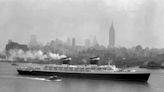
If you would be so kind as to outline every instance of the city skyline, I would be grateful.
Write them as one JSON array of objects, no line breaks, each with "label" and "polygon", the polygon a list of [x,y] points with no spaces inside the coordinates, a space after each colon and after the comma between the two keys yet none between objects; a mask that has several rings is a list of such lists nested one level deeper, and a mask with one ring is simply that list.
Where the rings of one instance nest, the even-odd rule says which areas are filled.
[{"label": "city skyline", "polygon": [[112,0],[101,0],[103,1],[95,0],[68,0],[70,1],[62,0],[61,1],[55,0],[38,1],[36,0],[29,1],[23,0],[2,0],[0,3],[2,5],[0,9],[0,49],[3,49],[8,40],[12,39],[11,40],[22,43],[29,43],[30,37],[32,34],[36,34],[40,42],[44,44],[49,41],[58,38],[62,40],[66,40],[68,36],[69,37],[73,37],[77,38],[76,43],[79,44],[83,43],[85,39],[92,39],[95,35],[98,43],[107,46],[108,44],[108,35],[110,26],[113,20],[116,33],[117,33],[116,38],[116,42],[115,47],[132,47],[137,45],[141,45],[145,47],[163,48],[164,46],[163,41],[164,43],[163,34],[164,25],[163,18],[164,2],[161,0],[158,1],[154,0],[145,1],[147,0],[123,0],[125,1],[119,0],[116,1]]}]

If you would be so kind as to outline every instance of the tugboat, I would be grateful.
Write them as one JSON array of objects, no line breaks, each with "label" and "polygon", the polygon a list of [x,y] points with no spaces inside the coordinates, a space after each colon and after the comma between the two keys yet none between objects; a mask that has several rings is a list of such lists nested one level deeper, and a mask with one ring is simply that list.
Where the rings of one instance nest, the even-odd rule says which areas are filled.
[{"label": "tugboat", "polygon": [[48,79],[52,80],[50,79],[55,79],[58,78],[54,76],[63,77],[71,77],[82,78],[99,79],[109,79],[131,81],[140,81],[145,82],[149,79],[150,73],[148,72],[143,71],[129,70],[124,70],[116,68],[114,65],[98,65],[98,61],[101,59],[97,57],[93,57],[95,58],[90,58],[90,64],[88,65],[70,65],[70,62],[71,58],[64,58],[63,60],[63,64],[59,65],[55,64],[27,64],[19,65],[17,68],[18,73],[22,75],[34,75],[53,76]]},{"label": "tugboat", "polygon": [[19,66],[15,63],[10,64],[13,66]]},{"label": "tugboat", "polygon": [[47,79],[51,80],[55,80],[60,78],[57,76],[51,76]]}]

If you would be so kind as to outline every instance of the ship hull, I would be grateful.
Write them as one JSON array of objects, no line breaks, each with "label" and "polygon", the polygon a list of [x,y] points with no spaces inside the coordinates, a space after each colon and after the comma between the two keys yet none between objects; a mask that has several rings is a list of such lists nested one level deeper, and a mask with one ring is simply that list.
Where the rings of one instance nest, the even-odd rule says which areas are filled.
[{"label": "ship hull", "polygon": [[82,73],[76,72],[78,73],[72,72],[58,72],[42,71],[33,71],[21,70],[17,70],[20,75],[28,75],[43,76],[49,76],[56,75],[60,77],[64,77],[77,78],[98,79],[108,79],[117,80],[132,81],[138,81],[145,82],[149,79],[150,73]]}]

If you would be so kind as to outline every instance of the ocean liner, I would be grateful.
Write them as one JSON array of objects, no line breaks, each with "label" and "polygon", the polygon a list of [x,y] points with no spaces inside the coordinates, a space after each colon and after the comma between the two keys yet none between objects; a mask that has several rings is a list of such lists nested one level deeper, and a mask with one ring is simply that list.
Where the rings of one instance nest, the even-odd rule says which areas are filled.
[{"label": "ocean liner", "polygon": [[60,65],[56,64],[35,64],[31,63],[21,64],[17,64],[17,71],[20,75],[24,75],[47,76],[57,76],[61,77],[82,78],[99,79],[108,79],[117,80],[134,81],[140,81],[145,82],[149,79],[150,73],[148,72],[134,70],[120,69],[117,68],[113,65],[97,65],[97,61],[100,59],[97,57],[95,57],[90,59],[90,64],[88,65],[71,65],[69,64],[70,58],[66,58],[63,60],[63,64]]}]

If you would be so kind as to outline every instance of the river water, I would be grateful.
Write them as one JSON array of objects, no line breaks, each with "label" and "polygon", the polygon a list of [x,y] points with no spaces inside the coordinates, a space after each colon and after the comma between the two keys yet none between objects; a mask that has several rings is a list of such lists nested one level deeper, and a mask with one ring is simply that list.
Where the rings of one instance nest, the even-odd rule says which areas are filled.
[{"label": "river water", "polygon": [[8,63],[2,63],[1,61],[0,66],[0,92],[164,92],[164,70],[147,70],[151,72],[151,73],[150,77],[147,83],[135,82],[120,81],[108,80],[100,80],[82,79],[76,79],[64,78],[52,81],[47,80],[47,79],[42,77],[42,78],[35,77],[25,76],[18,75],[15,68]]}]

